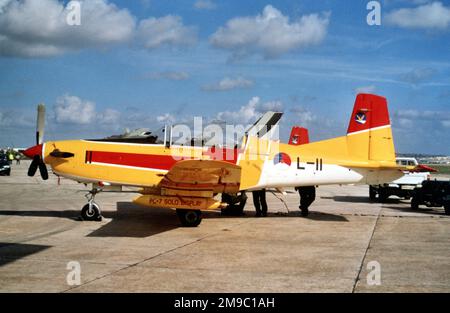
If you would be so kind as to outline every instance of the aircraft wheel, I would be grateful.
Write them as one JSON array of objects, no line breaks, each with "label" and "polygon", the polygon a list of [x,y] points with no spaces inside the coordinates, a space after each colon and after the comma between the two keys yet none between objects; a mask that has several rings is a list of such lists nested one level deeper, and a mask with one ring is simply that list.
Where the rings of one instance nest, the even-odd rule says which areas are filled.
[{"label": "aircraft wheel", "polygon": [[202,219],[200,210],[191,210],[177,209],[176,211],[182,225],[182,226],[187,227],[196,227],[200,224]]},{"label": "aircraft wheel", "polygon": [[101,221],[102,219],[99,206],[95,203],[92,202],[90,205],[89,203],[84,206],[83,207],[81,211],[81,216],[83,220],[90,221]]}]

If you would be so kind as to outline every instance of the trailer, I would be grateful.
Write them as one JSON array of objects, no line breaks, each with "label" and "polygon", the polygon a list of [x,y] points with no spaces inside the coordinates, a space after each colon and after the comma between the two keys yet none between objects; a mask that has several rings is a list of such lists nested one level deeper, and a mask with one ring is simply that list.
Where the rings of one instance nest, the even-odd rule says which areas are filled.
[{"label": "trailer", "polygon": [[450,181],[438,180],[427,180],[422,182],[421,187],[415,189],[411,202],[411,208],[414,210],[418,210],[420,205],[424,205],[427,207],[444,207],[445,213],[446,215],[450,215]]},{"label": "trailer", "polygon": [[[369,194],[370,200],[374,201],[378,199],[378,201],[382,203],[386,201],[389,197],[394,195],[400,198],[408,200],[412,197],[415,189],[420,188],[423,181],[430,179],[430,171],[416,170],[404,171],[404,176],[394,181],[388,183],[377,185],[369,185]],[[410,167],[419,168],[420,166],[416,159],[412,158],[397,158],[397,164]]]}]

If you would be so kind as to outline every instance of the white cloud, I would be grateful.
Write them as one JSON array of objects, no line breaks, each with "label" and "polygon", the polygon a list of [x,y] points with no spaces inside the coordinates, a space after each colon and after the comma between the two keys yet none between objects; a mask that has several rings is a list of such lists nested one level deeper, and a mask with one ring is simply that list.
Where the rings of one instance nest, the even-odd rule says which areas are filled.
[{"label": "white cloud", "polygon": [[450,111],[430,111],[432,110],[421,111],[414,109],[409,109],[407,110],[399,110],[393,113],[393,117],[394,121],[402,128],[407,128],[418,127],[419,123],[431,123],[435,129],[437,123],[446,128],[450,127]]},{"label": "white cloud", "polygon": [[293,112],[295,117],[295,122],[299,125],[303,127],[307,127],[311,126],[313,122],[317,121],[317,117],[314,113],[304,107],[298,106],[291,109],[291,112]]},{"label": "white cloud", "polygon": [[5,109],[7,110],[0,111],[0,127],[26,127],[35,126],[35,118],[31,119],[29,115],[23,114],[23,112],[17,111],[13,109]]},{"label": "white cloud", "polygon": [[271,101],[260,105],[257,110],[263,113],[269,111],[279,112],[283,111],[283,105],[281,101]]},{"label": "white cloud", "polygon": [[34,57],[44,57],[56,55],[69,51],[76,51],[86,48],[107,46],[128,41],[132,37],[135,26],[134,17],[125,9],[120,9],[104,0],[97,0],[81,1],[81,26],[69,26],[66,21],[67,13],[62,3],[56,0],[25,0],[21,1],[10,0],[0,8],[0,55],[7,56]]},{"label": "white cloud", "polygon": [[170,15],[159,18],[151,17],[142,20],[136,25],[137,18],[126,9],[122,9],[106,0],[81,0],[81,25],[75,26],[68,25],[66,20],[69,12],[64,6],[64,2],[57,0],[0,0],[0,56],[29,57],[47,57],[90,48],[106,48],[113,45],[128,43],[135,39],[138,45],[147,49],[153,49],[163,46],[185,46],[194,44],[197,40],[197,31],[195,27],[183,25],[181,17]]},{"label": "white cloud", "polygon": [[142,46],[147,49],[154,49],[163,46],[187,46],[195,44],[197,40],[197,31],[195,27],[184,25],[180,16],[169,15],[159,18],[151,17],[147,19],[140,21],[137,31],[137,35]]},{"label": "white cloud", "polygon": [[80,124],[84,124],[97,123],[103,125],[109,125],[117,123],[120,119],[120,112],[113,109],[107,109],[102,112],[97,112],[95,103],[91,101],[82,99],[76,96],[66,94],[57,98],[54,108],[54,116],[57,123]]},{"label": "white cloud", "polygon": [[167,123],[172,124],[170,123],[175,123],[176,119],[176,117],[169,113],[165,113],[165,114],[157,116],[157,122],[162,123]]},{"label": "white cloud", "polygon": [[206,85],[202,87],[203,90],[210,91],[226,91],[234,89],[243,88],[249,88],[253,86],[254,82],[251,80],[241,77],[233,78],[225,77],[220,81],[216,83],[210,85]]},{"label": "white cloud", "polygon": [[186,80],[190,77],[189,73],[185,72],[170,71],[167,71],[163,72],[153,72],[145,74],[142,78],[145,79],[157,80],[164,79],[179,81],[182,80]]},{"label": "white cloud", "polygon": [[261,14],[254,17],[239,17],[229,20],[224,27],[220,27],[210,38],[210,43],[215,47],[232,51],[235,57],[253,53],[259,53],[266,57],[276,57],[282,54],[293,50],[318,44],[325,38],[329,21],[329,13],[304,15],[295,21],[290,22],[288,17],[284,15],[278,10],[271,5],[267,5]]},{"label": "white cloud", "polygon": [[118,122],[119,122],[121,114],[119,111],[112,109],[106,109],[106,110],[97,114],[97,122],[101,124],[108,125],[114,124]]},{"label": "white cloud", "polygon": [[412,128],[414,124],[412,120],[407,118],[399,118],[398,120],[398,124],[399,124],[401,128]]},{"label": "white cloud", "polygon": [[238,111],[227,111],[219,112],[216,117],[217,120],[225,121],[229,123],[241,124],[245,124],[252,123],[258,119],[263,113],[272,109],[277,109],[274,111],[281,111],[282,107],[282,103],[279,101],[274,101],[265,103],[261,103],[260,98],[255,96],[245,105],[241,107]]},{"label": "white cloud", "polygon": [[216,8],[218,6],[213,1],[209,0],[198,0],[194,3],[194,7],[197,9],[202,10],[212,10]]},{"label": "white cloud", "polygon": [[376,86],[374,85],[369,85],[367,86],[363,86],[359,87],[354,90],[356,94],[364,93],[373,94],[375,92],[376,88]]},{"label": "white cloud", "polygon": [[54,107],[56,121],[59,123],[87,124],[88,124],[94,121],[96,115],[95,110],[95,103],[89,101],[85,101],[75,96],[65,95],[58,98]]},{"label": "white cloud", "polygon": [[426,4],[413,8],[401,8],[388,13],[385,17],[385,21],[389,24],[404,28],[440,29],[445,29],[449,27],[450,23],[450,7],[446,7],[440,2],[435,2]]}]

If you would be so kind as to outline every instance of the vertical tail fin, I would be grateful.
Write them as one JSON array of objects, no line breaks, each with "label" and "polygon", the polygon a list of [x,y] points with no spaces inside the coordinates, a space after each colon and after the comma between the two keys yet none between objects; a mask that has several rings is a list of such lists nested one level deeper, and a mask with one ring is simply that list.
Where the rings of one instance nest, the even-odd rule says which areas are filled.
[{"label": "vertical tail fin", "polygon": [[387,101],[384,97],[368,94],[358,94],[357,96],[347,132],[347,138],[348,148],[353,156],[361,159],[365,159],[377,161],[395,161],[395,151],[390,122]]},{"label": "vertical tail fin", "polygon": [[289,142],[290,145],[299,145],[308,144],[309,142],[309,136],[308,129],[302,127],[294,126],[291,131]]}]

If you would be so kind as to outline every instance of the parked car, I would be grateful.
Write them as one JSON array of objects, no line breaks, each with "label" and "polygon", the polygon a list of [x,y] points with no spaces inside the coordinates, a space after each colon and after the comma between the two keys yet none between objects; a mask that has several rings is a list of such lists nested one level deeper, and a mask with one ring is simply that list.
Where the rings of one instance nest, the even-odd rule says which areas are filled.
[{"label": "parked car", "polygon": [[0,175],[5,175],[10,176],[11,171],[11,167],[7,158],[6,155],[0,155]]}]

